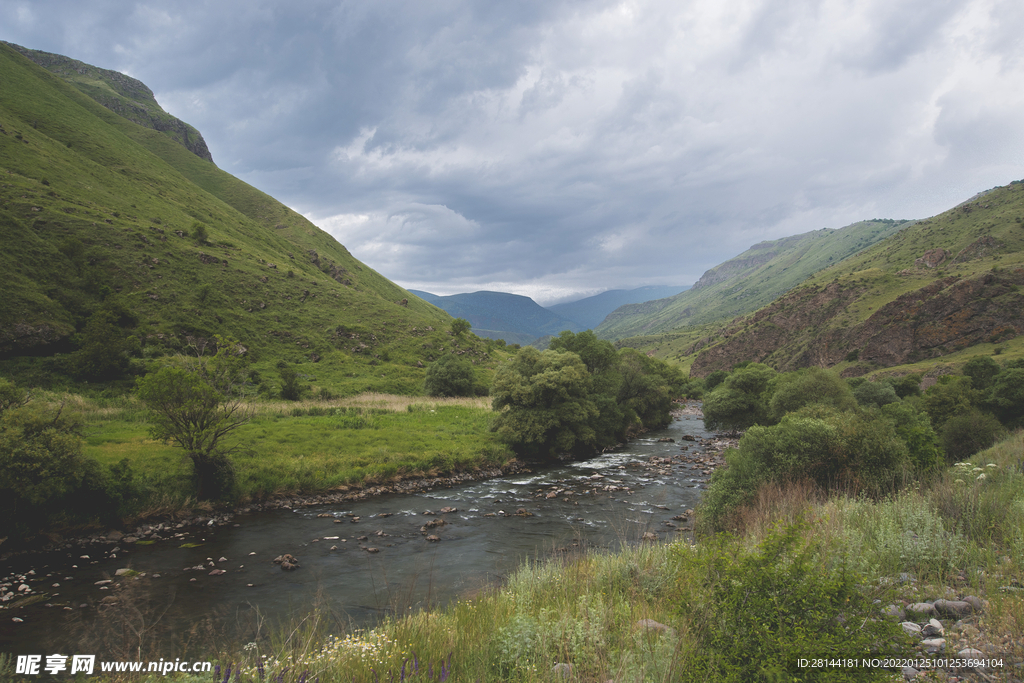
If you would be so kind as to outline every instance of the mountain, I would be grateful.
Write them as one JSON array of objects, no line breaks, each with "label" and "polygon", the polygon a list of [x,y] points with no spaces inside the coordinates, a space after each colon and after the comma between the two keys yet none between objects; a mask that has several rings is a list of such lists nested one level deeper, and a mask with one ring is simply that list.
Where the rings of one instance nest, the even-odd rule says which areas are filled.
[{"label": "mountain", "polygon": [[697,377],[742,361],[763,361],[783,371],[811,365],[836,368],[847,376],[857,376],[881,368],[913,364],[926,371],[938,360],[964,360],[971,355],[1002,353],[1019,357],[1024,350],[1024,192],[1024,181],[1016,181],[979,195],[935,217],[911,224],[884,240],[815,275],[763,309],[708,332],[678,352],[679,357],[694,356],[691,371]]},{"label": "mountain", "polygon": [[[137,81],[57,56],[33,57],[57,71],[53,74],[26,57],[24,49],[0,43],[0,218],[4,296],[0,301],[0,358],[24,359],[74,351],[93,316],[103,310],[115,316],[123,331],[139,341],[145,358],[172,352],[193,340],[209,340],[218,334],[233,337],[270,369],[277,360],[316,364],[317,374],[339,378],[364,378],[387,386],[391,376],[384,366],[421,368],[447,341],[448,314],[412,295],[356,260],[342,245],[293,210],[214,166],[197,131],[162,112],[149,89]],[[403,371],[393,390],[408,390],[423,370]],[[23,366],[6,364],[8,372]]]},{"label": "mountain", "polygon": [[596,295],[575,301],[545,307],[560,316],[577,322],[585,329],[595,329],[611,312],[624,305],[644,302],[673,296],[688,289],[690,286],[647,286],[630,290],[609,290]]},{"label": "mountain", "polygon": [[683,327],[701,325],[729,319],[752,312],[768,304],[818,271],[840,261],[899,231],[908,221],[871,220],[856,223],[840,229],[824,229],[757,244],[741,254],[707,271],[690,289],[672,297],[623,306],[612,312],[594,331],[600,337],[614,340],[632,336],[665,333]]},{"label": "mountain", "polygon": [[494,339],[502,339],[510,343],[529,344],[541,337],[548,335],[556,335],[565,330],[577,332],[587,329],[579,324],[542,307],[528,297],[508,293],[483,291],[445,296],[440,296],[417,290],[408,290],[413,294],[440,308],[452,316],[465,319],[471,323],[473,332],[479,336]]}]

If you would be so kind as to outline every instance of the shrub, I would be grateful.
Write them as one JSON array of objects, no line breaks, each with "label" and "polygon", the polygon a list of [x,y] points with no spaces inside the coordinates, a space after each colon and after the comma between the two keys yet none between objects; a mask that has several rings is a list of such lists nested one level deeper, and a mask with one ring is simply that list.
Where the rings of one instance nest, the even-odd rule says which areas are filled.
[{"label": "shrub", "polygon": [[867,381],[858,385],[853,391],[853,395],[859,405],[866,407],[881,407],[899,400],[895,388],[889,383],[882,381]]},{"label": "shrub", "polygon": [[991,387],[988,404],[1004,425],[1010,428],[1024,427],[1024,368],[1008,368],[996,375]]},{"label": "shrub", "polygon": [[947,461],[951,463],[961,461],[993,445],[1005,431],[999,421],[993,416],[975,408],[947,419],[940,432],[941,440]]},{"label": "shrub", "polygon": [[474,374],[472,366],[469,362],[453,354],[448,354],[441,357],[427,368],[423,391],[429,396],[436,397],[451,397],[470,396],[474,395]]},{"label": "shrub", "polygon": [[[861,658],[873,652],[893,653],[892,645],[908,643],[895,622],[879,619],[871,595],[858,589],[858,577],[842,557],[836,562],[823,546],[802,539],[803,524],[775,527],[755,549],[745,550],[733,539],[720,537],[704,541],[698,549],[678,552],[684,595],[681,612],[691,623],[690,631],[698,641],[677,670],[683,681],[814,680],[814,671],[797,667],[799,658]],[[892,677],[888,672],[863,668],[838,668],[818,672],[824,681],[884,680]],[[696,590],[689,588],[695,576],[700,580]]]},{"label": "shrub", "polygon": [[718,386],[705,397],[703,409],[705,426],[710,430],[743,430],[755,424],[768,424],[768,405],[771,381],[777,374],[773,369],[761,364],[750,364],[733,372]]},{"label": "shrub", "polygon": [[811,404],[831,406],[839,410],[849,410],[855,406],[854,394],[846,382],[835,373],[815,366],[794,372],[778,375],[774,381],[773,391],[769,405],[769,413],[773,423],[781,420],[784,415]]},{"label": "shrub", "polygon": [[964,375],[971,378],[972,388],[983,391],[987,390],[992,384],[994,379],[1001,369],[998,363],[989,356],[976,356],[968,360],[964,366],[962,371]]},{"label": "shrub", "polygon": [[593,399],[590,373],[578,355],[570,352],[546,351],[542,353],[531,347],[526,347],[500,367],[495,374],[491,389],[492,407],[497,414],[492,423],[492,430],[498,432],[506,442],[523,455],[554,457],[561,453],[589,453],[597,446],[597,435],[593,424],[601,414]]},{"label": "shrub", "polygon": [[284,363],[278,364],[282,383],[280,392],[282,399],[293,401],[301,400],[305,388],[299,382],[298,372],[292,367]]}]

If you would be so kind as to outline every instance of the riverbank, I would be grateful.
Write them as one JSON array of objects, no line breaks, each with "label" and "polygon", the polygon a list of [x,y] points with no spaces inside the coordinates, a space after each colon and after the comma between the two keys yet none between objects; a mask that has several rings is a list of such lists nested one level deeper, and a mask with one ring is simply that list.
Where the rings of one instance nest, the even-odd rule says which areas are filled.
[{"label": "riverbank", "polygon": [[[930,661],[929,681],[1020,681],[1024,654],[1024,477],[1018,466],[1024,435],[1019,433],[964,463],[883,500],[826,496],[802,484],[762,488],[755,501],[736,516],[736,533],[699,542],[631,543],[618,552],[574,552],[525,565],[502,586],[444,608],[392,618],[370,631],[338,633],[328,612],[315,610],[277,635],[210,652],[210,657],[242,680],[378,680],[441,680],[542,682],[556,678],[586,681],[679,681],[720,679],[755,680],[772,671],[811,680],[892,680],[924,677]],[[787,628],[763,630],[763,613],[785,615]],[[799,658],[841,661],[822,668],[798,667]],[[883,668],[886,653],[919,666]],[[972,666],[950,666],[957,659],[973,659]]]}]

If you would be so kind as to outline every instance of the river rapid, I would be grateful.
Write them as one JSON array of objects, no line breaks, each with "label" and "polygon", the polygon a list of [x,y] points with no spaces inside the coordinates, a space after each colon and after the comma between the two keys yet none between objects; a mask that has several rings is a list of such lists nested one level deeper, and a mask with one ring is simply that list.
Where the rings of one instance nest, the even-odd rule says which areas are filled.
[{"label": "river rapid", "polygon": [[[327,607],[341,628],[371,627],[387,614],[440,605],[497,583],[526,560],[587,548],[615,549],[626,543],[670,541],[690,531],[693,510],[727,442],[705,431],[701,415],[690,410],[678,415],[666,429],[646,433],[615,452],[511,475],[410,494],[386,494],[359,501],[237,514],[226,525],[187,529],[150,545],[119,543],[16,556],[0,564],[0,594],[14,593],[0,612],[0,651],[23,654],[87,652],[112,657],[136,640],[168,657],[181,656],[184,648],[229,637],[242,644],[264,636],[275,624],[308,612],[314,603]],[[288,553],[300,567],[289,572],[273,561]],[[116,576],[119,568],[138,572],[139,576]],[[86,650],[82,647],[109,648],[112,652]]]}]

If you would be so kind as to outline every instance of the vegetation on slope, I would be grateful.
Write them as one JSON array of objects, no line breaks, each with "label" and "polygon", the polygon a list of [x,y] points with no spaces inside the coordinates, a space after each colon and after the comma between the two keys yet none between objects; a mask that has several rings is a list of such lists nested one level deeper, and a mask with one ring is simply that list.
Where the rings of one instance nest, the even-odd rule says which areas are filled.
[{"label": "vegetation on slope", "polygon": [[739,255],[707,271],[692,288],[673,297],[624,306],[611,313],[595,330],[599,337],[610,339],[665,333],[683,327],[697,326],[729,319],[752,312],[769,303],[820,270],[840,261],[899,231],[908,221],[886,219],[859,222],[838,230],[824,229],[776,240],[761,242]]},{"label": "vegetation on slope", "polygon": [[[360,264],[342,245],[287,207],[217,168],[159,131],[141,126],[109,110],[5,44],[0,47],[0,162],[7,173],[0,179],[0,226],[4,239],[5,298],[0,302],[0,355],[4,371],[22,383],[47,384],[116,379],[117,372],[88,376],[79,358],[93,316],[113,317],[111,344],[136,363],[214,340],[216,333],[240,341],[263,375],[276,378],[275,364],[283,359],[342,395],[373,389],[401,393],[420,392],[426,365],[449,348],[448,316]],[[472,337],[457,343],[476,362],[486,362],[487,346]],[[123,357],[113,364],[122,374],[131,370]]]}]

